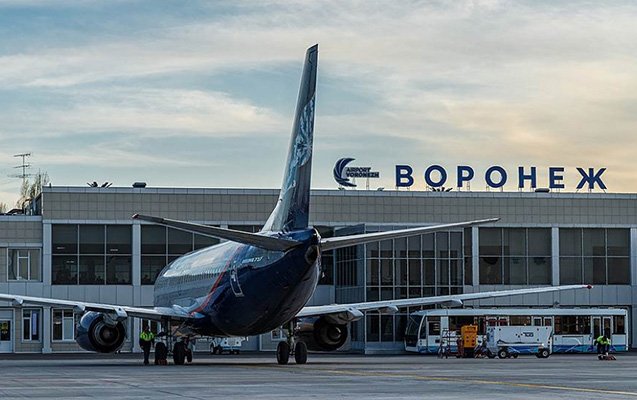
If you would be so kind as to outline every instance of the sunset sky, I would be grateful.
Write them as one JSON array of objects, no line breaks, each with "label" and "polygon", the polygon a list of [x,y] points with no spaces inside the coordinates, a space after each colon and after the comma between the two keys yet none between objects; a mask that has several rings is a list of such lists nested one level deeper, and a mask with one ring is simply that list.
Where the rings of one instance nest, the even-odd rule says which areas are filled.
[{"label": "sunset sky", "polygon": [[335,161],[344,157],[357,158],[353,165],[370,166],[382,174],[372,185],[393,188],[395,164],[414,166],[415,190],[424,190],[423,170],[434,163],[446,167],[453,187],[456,165],[471,165],[476,171],[471,190],[485,190],[483,172],[491,165],[502,165],[511,175],[506,190],[517,190],[517,166],[538,167],[538,186],[547,186],[548,166],[564,166],[566,190],[572,192],[580,179],[575,167],[608,168],[603,177],[609,192],[637,192],[637,7],[634,2],[608,1],[413,1],[260,1],[256,2],[0,0],[0,201],[14,205],[21,180],[7,177],[21,161],[12,155],[31,151],[32,172],[47,171],[54,186],[86,186],[86,182],[113,182],[115,186],[129,186],[137,180],[154,187],[246,187],[271,188],[280,187],[305,48],[318,42],[319,52],[313,182],[314,188],[337,188],[331,174]]}]

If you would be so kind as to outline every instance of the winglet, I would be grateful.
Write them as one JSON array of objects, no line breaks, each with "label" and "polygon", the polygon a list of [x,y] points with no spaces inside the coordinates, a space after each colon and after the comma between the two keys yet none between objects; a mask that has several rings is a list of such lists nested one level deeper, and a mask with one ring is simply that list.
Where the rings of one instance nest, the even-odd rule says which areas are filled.
[{"label": "winglet", "polygon": [[144,220],[150,222],[156,223],[158,224],[162,224],[164,219],[159,217],[148,216],[136,213],[132,217],[132,219]]}]

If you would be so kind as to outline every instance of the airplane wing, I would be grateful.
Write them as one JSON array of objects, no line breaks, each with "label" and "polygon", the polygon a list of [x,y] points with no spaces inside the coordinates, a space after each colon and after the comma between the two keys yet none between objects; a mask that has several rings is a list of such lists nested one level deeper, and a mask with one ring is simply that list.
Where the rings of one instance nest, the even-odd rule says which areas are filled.
[{"label": "airplane wing", "polygon": [[169,319],[182,320],[186,320],[194,318],[186,311],[175,306],[174,308],[162,307],[147,308],[106,304],[83,302],[79,301],[55,299],[28,296],[5,294],[0,294],[0,300],[9,301],[17,306],[28,305],[34,305],[73,308],[76,312],[93,311],[108,313],[112,313],[120,317],[124,318],[129,316],[155,320]]},{"label": "airplane wing", "polygon": [[424,227],[411,228],[396,230],[338,237],[333,237],[321,239],[321,249],[324,251],[345,247],[368,243],[370,242],[388,239],[394,239],[429,233],[441,231],[456,228],[460,228],[496,222],[500,218],[491,218],[489,219],[476,220],[456,223],[443,224]]},{"label": "airplane wing", "polygon": [[592,285],[567,285],[563,286],[556,286],[509,290],[441,296],[392,300],[357,303],[325,305],[321,306],[310,306],[304,307],[295,317],[325,316],[333,322],[341,324],[357,320],[363,317],[365,311],[378,311],[389,314],[396,313],[399,307],[419,306],[440,304],[454,306],[461,306],[464,301],[520,295],[544,293],[564,290],[585,289],[591,289]]},{"label": "airplane wing", "polygon": [[268,250],[279,251],[286,251],[300,244],[299,242],[292,240],[259,234],[240,231],[224,228],[210,226],[182,221],[150,216],[139,214],[135,214],[132,218],[191,232],[195,232],[205,235],[250,245]]}]

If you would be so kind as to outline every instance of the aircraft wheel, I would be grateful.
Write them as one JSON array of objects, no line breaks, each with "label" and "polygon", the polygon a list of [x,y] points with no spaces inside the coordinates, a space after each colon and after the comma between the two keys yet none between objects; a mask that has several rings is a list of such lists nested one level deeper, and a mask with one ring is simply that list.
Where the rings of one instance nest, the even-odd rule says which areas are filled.
[{"label": "aircraft wheel", "polygon": [[173,360],[176,366],[177,365],[183,365],[185,361],[186,355],[186,350],[185,346],[182,342],[178,342],[174,344],[173,353]]},{"label": "aircraft wheel", "polygon": [[192,351],[188,351],[187,350],[186,357],[188,363],[192,363],[193,360],[193,356]]},{"label": "aircraft wheel", "polygon": [[298,341],[295,346],[295,352],[294,354],[295,360],[297,364],[306,364],[307,362],[307,346],[304,342],[300,341]]},{"label": "aircraft wheel", "polygon": [[288,363],[290,354],[290,347],[288,343],[284,341],[278,342],[276,355],[277,357],[277,361],[279,365],[285,365]]}]

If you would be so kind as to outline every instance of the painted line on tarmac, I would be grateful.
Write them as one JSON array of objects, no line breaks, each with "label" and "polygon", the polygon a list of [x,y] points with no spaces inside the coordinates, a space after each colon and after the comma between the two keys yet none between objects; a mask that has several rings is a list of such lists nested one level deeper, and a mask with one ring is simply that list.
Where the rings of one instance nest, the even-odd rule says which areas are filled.
[{"label": "painted line on tarmac", "polygon": [[504,381],[477,379],[466,379],[447,377],[432,376],[408,374],[372,372],[363,372],[336,370],[321,370],[314,370],[339,375],[376,377],[397,378],[410,378],[418,380],[433,381],[440,381],[464,383],[487,385],[494,385],[540,389],[544,389],[564,391],[614,395],[627,396],[632,396],[637,397],[637,392],[633,392],[610,390],[552,385],[527,383],[510,382]]}]

